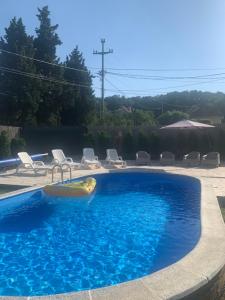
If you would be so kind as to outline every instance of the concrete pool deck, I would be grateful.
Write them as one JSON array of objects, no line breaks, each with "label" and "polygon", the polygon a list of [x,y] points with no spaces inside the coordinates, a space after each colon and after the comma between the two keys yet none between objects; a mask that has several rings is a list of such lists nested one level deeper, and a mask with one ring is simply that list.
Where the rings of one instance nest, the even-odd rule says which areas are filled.
[{"label": "concrete pool deck", "polygon": [[[181,166],[159,166],[156,162],[153,166],[143,167],[130,166],[122,171],[133,171],[168,172],[174,174],[178,174],[192,176],[198,178],[201,182],[202,189],[201,200],[201,222],[202,228],[201,237],[194,249],[179,261],[155,273],[138,279],[112,286],[87,291],[70,293],[58,295],[33,297],[0,297],[0,299],[35,299],[52,300],[56,299],[93,300],[115,300],[119,299],[123,300],[139,300],[180,299],[207,285],[222,269],[225,264],[225,227],[216,196],[225,196],[225,167],[221,167],[213,169],[193,168],[184,168]],[[15,175],[15,170],[0,174],[0,183],[5,184],[28,185],[33,189],[51,182],[51,174],[45,176]],[[73,177],[77,177],[99,173],[109,172],[110,170],[102,168],[98,170],[77,170],[73,171]],[[61,178],[58,173],[58,180]],[[15,191],[16,194],[22,191]],[[201,298],[192,298],[196,300]]]}]

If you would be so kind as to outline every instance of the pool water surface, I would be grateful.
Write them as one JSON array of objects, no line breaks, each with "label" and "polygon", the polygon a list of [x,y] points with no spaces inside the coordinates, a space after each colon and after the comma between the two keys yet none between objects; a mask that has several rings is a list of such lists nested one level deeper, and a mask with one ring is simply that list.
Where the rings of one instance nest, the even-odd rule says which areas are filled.
[{"label": "pool water surface", "polygon": [[126,172],[95,175],[97,186],[95,192],[90,196],[75,198],[51,197],[46,195],[40,190],[35,191],[8,198],[0,202],[0,295],[23,296],[44,295],[84,290],[107,286],[138,278],[152,273],[177,261],[193,249],[199,239],[201,230],[200,219],[200,184],[198,180],[190,177],[167,174]]}]

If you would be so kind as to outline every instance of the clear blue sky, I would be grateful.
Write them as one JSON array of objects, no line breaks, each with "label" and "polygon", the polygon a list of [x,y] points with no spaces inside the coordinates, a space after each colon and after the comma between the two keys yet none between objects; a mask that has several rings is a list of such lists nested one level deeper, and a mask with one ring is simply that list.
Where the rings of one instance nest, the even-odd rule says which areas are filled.
[{"label": "clear blue sky", "polygon": [[[51,12],[52,24],[59,23],[58,33],[63,43],[57,51],[62,60],[77,44],[82,51],[88,67],[100,67],[101,61],[99,55],[92,55],[93,50],[100,50],[100,38],[106,38],[106,48],[113,48],[114,53],[106,56],[105,67],[131,69],[166,69],[221,68],[220,70],[176,71],[155,71],[150,72],[138,70],[130,71],[121,70],[112,72],[147,75],[172,76],[192,76],[219,73],[225,72],[225,0],[219,0],[81,0],[31,0],[9,0],[1,2],[0,19],[0,35],[4,35],[4,28],[8,26],[9,22],[14,16],[21,17],[29,33],[34,34],[34,29],[39,25],[36,16],[38,7],[48,5]],[[225,91],[225,79],[216,80],[211,83],[212,79],[200,80],[193,79],[177,80],[171,79],[165,80],[131,79],[108,74],[106,78],[112,83],[106,82],[106,89],[112,89],[116,92],[106,91],[106,96],[112,94],[120,94],[116,89],[130,91],[121,93],[128,96],[139,94],[143,95],[147,94],[152,95],[178,90],[178,91],[195,89],[211,91]],[[100,87],[100,82],[97,77],[94,81],[94,87]],[[130,90],[140,90],[143,92],[134,92]],[[168,88],[184,85],[184,87]],[[98,70],[90,69],[94,73]],[[96,89],[97,96],[100,90]]]}]

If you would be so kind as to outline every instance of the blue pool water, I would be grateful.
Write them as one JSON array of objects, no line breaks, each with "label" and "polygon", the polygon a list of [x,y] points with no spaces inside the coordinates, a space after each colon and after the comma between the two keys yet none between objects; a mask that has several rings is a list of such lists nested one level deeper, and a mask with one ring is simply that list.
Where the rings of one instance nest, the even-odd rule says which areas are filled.
[{"label": "blue pool water", "polygon": [[59,198],[45,196],[40,190],[9,198],[0,202],[0,295],[41,295],[70,292],[107,286],[137,278],[156,271],[177,261],[189,252],[196,244],[200,235],[200,185],[198,181],[190,177],[164,174],[134,173],[111,173],[113,174],[96,175],[97,185],[95,193],[89,197],[77,198]]}]

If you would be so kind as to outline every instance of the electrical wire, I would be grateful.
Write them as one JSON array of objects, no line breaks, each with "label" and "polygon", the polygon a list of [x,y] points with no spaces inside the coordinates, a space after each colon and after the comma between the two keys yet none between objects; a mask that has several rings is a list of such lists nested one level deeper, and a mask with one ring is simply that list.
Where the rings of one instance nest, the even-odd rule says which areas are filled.
[{"label": "electrical wire", "polygon": [[120,93],[124,95],[122,96],[125,96],[125,93],[114,85],[111,81],[106,78],[105,79],[106,81]]},{"label": "electrical wire", "polygon": [[[90,88],[90,86],[79,84],[73,83],[66,81],[60,81],[56,79],[47,77],[42,75],[38,75],[33,73],[29,73],[17,70],[4,67],[0,67],[0,71],[1,70],[4,72],[20,75],[36,79],[43,80],[59,84],[74,86],[79,87]],[[156,88],[145,90],[120,90],[120,92],[125,92],[128,94],[133,94],[134,91],[140,93],[144,93],[148,96],[147,91],[153,91],[171,89],[178,88],[196,85],[209,83],[213,83],[219,81],[224,80],[225,78],[219,78],[217,79],[216,79],[208,81],[182,85],[172,86],[160,88]],[[115,90],[109,89],[105,89],[105,90],[113,92],[117,91],[119,89]],[[100,90],[102,88],[97,87],[93,87]]]},{"label": "electrical wire", "polygon": [[163,69],[145,68],[117,68],[107,67],[108,70],[123,71],[137,71],[154,72],[181,72],[198,71],[207,71],[212,70],[210,71],[221,70],[225,70],[225,67],[220,67],[202,68],[186,68],[168,69]]},{"label": "electrical wire", "polygon": [[[24,76],[36,79],[43,80],[59,84],[74,86],[79,87],[90,88],[90,86],[76,83],[69,82],[64,80],[62,81],[39,74],[30,73],[21,71],[17,69],[14,69],[0,66],[0,70],[4,71],[3,72],[15,74],[17,75]],[[131,90],[133,89],[127,90],[118,90],[122,93],[131,94],[137,93],[138,92],[139,97],[141,93],[142,97],[143,95],[149,96],[148,92],[153,91],[165,90],[179,88],[204,84],[217,82],[220,81],[224,81],[225,77],[223,78],[219,77],[221,78],[212,79],[208,81],[200,82],[189,84],[180,85],[164,87],[160,88],[156,88],[145,90]],[[116,90],[110,89],[104,89],[107,91],[113,92],[118,91],[117,87]],[[99,90],[102,88],[96,87],[92,87]]]},{"label": "electrical wire", "polygon": [[207,74],[203,75],[191,76],[157,76],[138,74],[119,73],[111,72],[106,71],[106,73],[111,75],[129,78],[134,79],[139,79],[158,80],[176,80],[197,79],[204,80],[209,78],[211,79],[213,79],[222,78],[217,76],[224,76],[225,74],[224,72],[222,73]]},{"label": "electrical wire", "polygon": [[150,94],[146,94],[148,92],[162,90],[172,89],[185,87],[199,85],[203,84],[212,83],[220,81],[224,81],[225,80],[225,76],[224,78],[220,78],[207,81],[194,83],[190,84],[178,85],[174,86],[170,86],[158,88],[154,88],[145,90],[119,90],[126,93],[127,94],[139,93],[139,95],[140,97],[140,94],[144,93],[147,95],[149,95]]},{"label": "electrical wire", "polygon": [[[64,85],[68,85],[78,87],[90,88],[90,86],[76,83],[69,82],[64,80],[62,81],[58,80],[54,78],[49,77],[39,74],[24,72],[17,69],[14,69],[0,66],[0,70],[1,70],[4,72],[10,73],[23,76],[30,77],[30,78],[42,80],[51,82]],[[101,89],[97,87],[95,87],[93,88],[99,89]]]},{"label": "electrical wire", "polygon": [[[183,71],[201,71],[212,70],[210,71],[217,70],[225,70],[225,66],[224,68],[219,67],[219,68],[214,67],[210,68],[189,68],[165,69],[143,68],[117,68],[107,67],[108,70],[127,71],[132,71],[159,72],[178,72]],[[82,72],[89,73],[89,71],[88,71],[81,69],[69,67],[62,64],[58,64],[49,62],[44,60],[38,59],[24,55],[14,52],[10,51],[0,48],[0,51],[6,53],[17,56],[32,60],[40,63],[44,63],[50,65],[66,69]],[[87,68],[91,69],[100,70],[100,68],[96,67],[90,67],[90,66]]]},{"label": "electrical wire", "polygon": [[[13,52],[5,50],[1,48],[0,49],[1,52],[17,56],[22,57],[26,59],[27,59],[41,63],[42,63],[58,67],[71,70],[87,73],[91,73],[87,70],[87,71],[82,69],[74,68],[62,65],[63,64],[58,64],[49,62],[42,60],[27,56]],[[98,68],[92,68],[95,69],[100,69]]]}]

